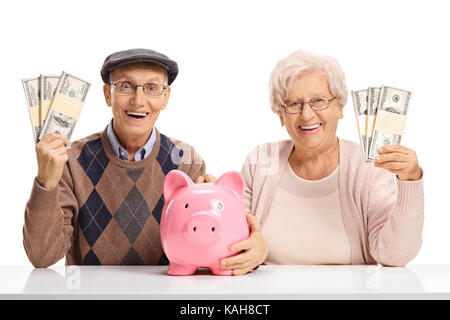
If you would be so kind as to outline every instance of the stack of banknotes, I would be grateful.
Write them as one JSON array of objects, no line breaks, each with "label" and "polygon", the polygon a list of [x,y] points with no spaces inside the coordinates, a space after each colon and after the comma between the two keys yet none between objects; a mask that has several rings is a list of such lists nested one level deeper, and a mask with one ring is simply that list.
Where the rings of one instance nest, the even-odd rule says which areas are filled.
[{"label": "stack of banknotes", "polygon": [[372,162],[378,154],[378,147],[385,145],[397,145],[401,144],[401,140],[404,133],[411,95],[411,91],[396,88],[387,86],[379,87],[368,87],[368,89],[356,90],[352,91],[352,96],[357,122],[363,158],[367,162]]},{"label": "stack of banknotes", "polygon": [[23,79],[22,82],[28,107],[35,143],[50,133],[55,133],[60,134],[70,140],[76,123],[79,118],[90,84],[90,83],[73,75],[63,71],[61,75],[41,75],[37,77]]}]

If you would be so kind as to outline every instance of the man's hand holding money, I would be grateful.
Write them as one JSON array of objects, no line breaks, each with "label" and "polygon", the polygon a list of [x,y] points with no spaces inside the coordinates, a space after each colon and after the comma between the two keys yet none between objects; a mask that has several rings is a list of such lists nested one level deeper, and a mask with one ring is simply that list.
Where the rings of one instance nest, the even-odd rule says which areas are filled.
[{"label": "man's hand holding money", "polygon": [[35,147],[38,165],[38,169],[37,182],[43,187],[51,190],[56,188],[62,176],[64,165],[68,160],[66,145],[69,144],[69,140],[61,135],[53,133],[50,133],[44,137],[37,143]]}]

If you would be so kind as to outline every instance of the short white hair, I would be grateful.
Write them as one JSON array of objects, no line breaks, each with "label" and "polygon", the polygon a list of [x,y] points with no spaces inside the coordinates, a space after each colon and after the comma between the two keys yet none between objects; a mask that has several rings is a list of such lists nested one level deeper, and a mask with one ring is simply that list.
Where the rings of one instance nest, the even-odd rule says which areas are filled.
[{"label": "short white hair", "polygon": [[278,63],[270,75],[269,83],[270,95],[270,102],[273,113],[280,114],[280,106],[284,104],[285,100],[288,96],[290,90],[298,78],[303,75],[315,72],[323,73],[328,82],[330,91],[337,99],[339,105],[344,106],[347,100],[347,88],[344,74],[342,69],[337,60],[329,56],[320,55],[301,50],[295,52],[278,62]]}]

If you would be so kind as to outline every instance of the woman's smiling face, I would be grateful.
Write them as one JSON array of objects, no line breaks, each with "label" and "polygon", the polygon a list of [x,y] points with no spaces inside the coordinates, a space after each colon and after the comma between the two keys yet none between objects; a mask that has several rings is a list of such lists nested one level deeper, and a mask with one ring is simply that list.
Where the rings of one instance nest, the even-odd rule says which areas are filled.
[{"label": "woman's smiling face", "polygon": [[[314,111],[307,102],[305,103],[300,113],[294,114],[288,114],[283,107],[280,116],[281,123],[286,126],[287,131],[295,143],[296,147],[304,151],[320,152],[325,151],[331,148],[336,140],[336,132],[339,119],[343,119],[343,106],[339,106],[336,98],[330,102],[328,108],[320,111]],[[314,98],[320,97],[324,97],[329,100],[334,98],[329,88],[328,82],[324,75],[318,72],[314,72],[299,77],[292,87],[285,101],[309,101]]]}]

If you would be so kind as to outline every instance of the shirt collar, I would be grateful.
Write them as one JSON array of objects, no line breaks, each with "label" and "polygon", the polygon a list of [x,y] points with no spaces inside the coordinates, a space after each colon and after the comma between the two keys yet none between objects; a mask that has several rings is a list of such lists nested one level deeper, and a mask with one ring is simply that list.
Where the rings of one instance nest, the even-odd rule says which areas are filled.
[{"label": "shirt collar", "polygon": [[[113,128],[113,118],[108,125],[107,130],[107,136],[111,145],[113,151],[119,159],[123,160],[128,161],[128,154],[125,148],[122,147],[119,142]],[[154,146],[156,139],[155,126],[153,126],[151,134],[148,140],[144,146],[136,152],[135,157],[135,161],[139,161],[144,159],[149,156]]]}]

